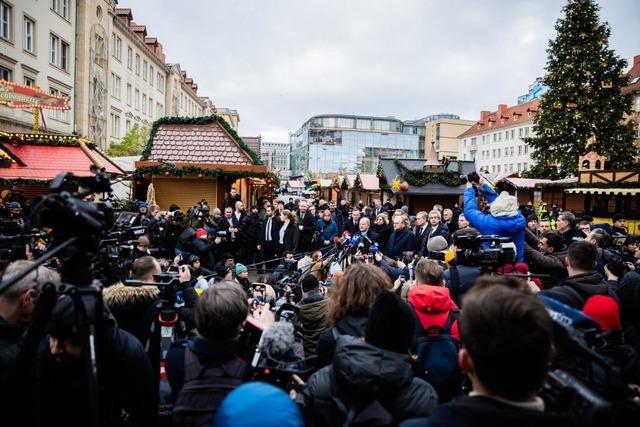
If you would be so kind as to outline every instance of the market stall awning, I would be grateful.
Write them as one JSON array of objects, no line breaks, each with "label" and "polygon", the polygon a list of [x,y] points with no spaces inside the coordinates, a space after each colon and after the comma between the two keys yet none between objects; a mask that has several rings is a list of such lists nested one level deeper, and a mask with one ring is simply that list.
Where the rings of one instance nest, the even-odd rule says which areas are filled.
[{"label": "market stall awning", "polygon": [[93,144],[76,136],[41,134],[18,134],[0,133],[0,156],[6,159],[0,170],[0,179],[7,180],[27,180],[50,181],[63,172],[71,172],[77,176],[92,176],[91,166],[104,167],[106,172],[116,175],[124,175],[124,171],[113,162]]},{"label": "market stall awning", "polygon": [[379,179],[376,175],[372,174],[358,174],[356,183],[357,182],[359,187],[366,191],[379,191]]},{"label": "market stall awning", "polygon": [[300,181],[293,180],[289,180],[288,182],[287,180],[287,187],[293,189],[298,189],[302,190],[306,188],[305,187],[304,182]]},{"label": "market stall awning", "polygon": [[331,188],[332,184],[333,181],[330,179],[319,179],[317,183],[316,188],[320,189]]},{"label": "market stall awning", "polygon": [[575,194],[614,194],[631,195],[640,194],[640,188],[588,188],[573,188],[564,190],[566,193]]}]

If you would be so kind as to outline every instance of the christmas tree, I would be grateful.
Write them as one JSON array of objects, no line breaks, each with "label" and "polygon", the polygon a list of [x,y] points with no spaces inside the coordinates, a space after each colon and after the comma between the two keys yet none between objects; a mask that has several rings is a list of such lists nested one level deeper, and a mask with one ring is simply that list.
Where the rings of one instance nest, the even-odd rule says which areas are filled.
[{"label": "christmas tree", "polygon": [[[527,138],[526,142],[534,148],[533,157],[538,164],[529,172],[529,176],[546,177],[566,176],[577,172],[578,156],[591,150],[610,158],[609,168],[629,168],[637,165],[638,148],[634,144],[634,124],[625,120],[625,114],[631,113],[632,100],[630,95],[622,95],[621,90],[627,83],[623,73],[627,64],[624,59],[620,59],[608,45],[610,29],[606,22],[600,24],[598,14],[599,8],[593,0],[569,0],[563,11],[565,16],[556,22],[557,37],[550,41],[544,83],[549,88],[540,101],[540,111],[534,120],[535,137]],[[587,141],[594,135],[597,143],[588,145]]]}]

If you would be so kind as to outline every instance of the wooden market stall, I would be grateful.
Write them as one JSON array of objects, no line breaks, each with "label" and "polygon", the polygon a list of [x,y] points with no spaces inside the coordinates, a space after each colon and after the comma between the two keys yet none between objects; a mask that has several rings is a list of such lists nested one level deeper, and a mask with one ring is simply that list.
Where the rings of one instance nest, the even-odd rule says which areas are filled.
[{"label": "wooden market stall", "polygon": [[545,202],[550,206],[556,205],[559,206],[564,206],[564,202],[565,196],[564,189],[577,182],[579,178],[569,178],[561,180],[522,178],[516,173],[511,175],[505,176],[499,179],[495,183],[498,191],[507,191],[517,197],[520,206],[525,206],[528,202],[532,202],[534,206],[538,206],[541,202]]},{"label": "wooden market stall", "polygon": [[380,197],[379,178],[374,174],[358,174],[356,176],[351,196],[353,204],[362,201],[366,207],[371,204],[373,200]]},{"label": "wooden market stall", "polygon": [[247,209],[261,197],[271,197],[278,184],[278,176],[268,171],[259,158],[224,120],[216,115],[196,118],[166,117],[154,122],[149,140],[141,161],[136,162],[135,181],[137,199],[144,199],[148,184],[154,183],[157,202],[161,209],[168,209],[171,204],[177,204],[183,211],[204,199],[208,201],[211,207],[223,207],[228,193],[232,187],[236,188]]}]

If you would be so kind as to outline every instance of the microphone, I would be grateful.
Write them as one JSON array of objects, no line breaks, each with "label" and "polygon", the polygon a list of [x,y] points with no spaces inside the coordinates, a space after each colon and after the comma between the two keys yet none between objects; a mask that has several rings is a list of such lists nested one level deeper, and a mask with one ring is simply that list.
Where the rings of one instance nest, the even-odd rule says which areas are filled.
[{"label": "microphone", "polygon": [[252,366],[256,367],[265,363],[259,363],[266,358],[267,363],[276,361],[280,361],[285,354],[292,349],[295,341],[294,332],[294,328],[291,323],[284,321],[280,321],[275,323],[263,332],[258,345],[252,362]]}]

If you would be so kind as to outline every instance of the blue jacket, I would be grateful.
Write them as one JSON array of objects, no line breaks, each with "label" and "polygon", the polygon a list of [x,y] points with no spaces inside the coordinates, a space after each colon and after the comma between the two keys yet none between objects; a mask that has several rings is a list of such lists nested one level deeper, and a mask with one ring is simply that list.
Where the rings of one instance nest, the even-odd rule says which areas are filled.
[{"label": "blue jacket", "polygon": [[327,226],[323,219],[319,219],[316,225],[316,229],[320,234],[320,240],[324,241],[327,240],[332,241],[334,237],[338,236],[338,228],[335,221],[332,220]]},{"label": "blue jacket", "polygon": [[402,253],[408,251],[412,252],[415,250],[416,242],[416,237],[410,230],[405,228],[404,230],[399,233],[396,231],[392,232],[386,247],[384,254],[388,257],[394,259],[402,256]]},{"label": "blue jacket", "polygon": [[[516,261],[520,262],[524,261],[524,232],[527,222],[523,215],[519,213],[511,217],[496,217],[482,213],[477,207],[475,192],[473,188],[466,188],[464,195],[464,214],[469,223],[474,227],[483,235],[498,235],[512,238],[517,250]],[[482,189],[488,202],[491,203],[499,196],[488,184],[483,184]]]}]

